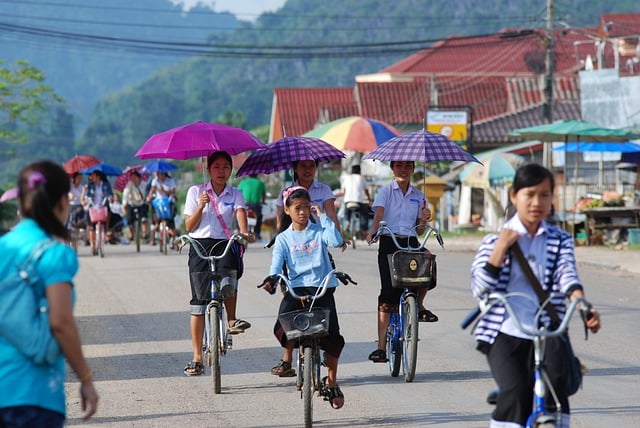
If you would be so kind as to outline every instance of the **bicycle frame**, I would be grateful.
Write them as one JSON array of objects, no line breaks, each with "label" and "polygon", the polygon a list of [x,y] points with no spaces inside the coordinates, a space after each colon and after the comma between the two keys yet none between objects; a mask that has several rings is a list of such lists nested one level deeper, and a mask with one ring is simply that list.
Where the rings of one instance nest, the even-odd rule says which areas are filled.
[{"label": "bicycle frame", "polygon": [[[412,382],[415,376],[417,361],[417,344],[419,340],[418,321],[418,301],[416,289],[412,288],[404,288],[399,300],[399,309],[397,313],[392,313],[387,329],[386,338],[386,349],[391,377],[398,377],[402,365],[405,382]],[[388,226],[386,222],[381,221],[372,241],[377,240],[382,232],[389,233],[396,247],[401,250],[412,251],[418,251],[422,248],[426,248],[426,244],[431,234],[435,235],[441,247],[444,248],[444,241],[437,230],[427,225],[427,232],[418,247],[412,247],[408,241],[407,246],[403,246],[398,242],[395,234]]]},{"label": "bicycle frame", "polygon": [[[534,351],[534,381],[532,411],[526,423],[527,428],[555,427],[562,410],[557,394],[544,368],[543,364],[545,349],[545,339],[553,337],[558,337],[566,332],[572,316],[578,306],[585,320],[589,310],[587,301],[583,298],[576,298],[571,302],[561,323],[555,330],[548,330],[544,326],[534,329],[524,327],[508,299],[515,297],[520,297],[535,301],[540,308],[536,314],[533,325],[537,325],[546,301],[541,305],[533,297],[523,293],[515,292],[511,293],[489,293],[484,296],[477,307],[469,313],[460,326],[465,329],[477,318],[482,318],[495,304],[502,304],[514,322],[515,327],[525,334],[533,337]],[[546,398],[548,391],[555,402],[556,412],[552,414],[546,410]]]},{"label": "bicycle frame", "polygon": [[[221,380],[220,357],[225,356],[228,350],[232,349],[232,338],[227,329],[227,321],[224,303],[225,298],[221,287],[222,277],[219,281],[213,276],[210,281],[210,300],[207,305],[206,310],[202,352],[205,363],[210,367],[215,394],[221,394]],[[235,232],[227,242],[223,252],[219,255],[205,255],[200,243],[187,235],[182,235],[176,239],[181,243],[180,249],[189,242],[199,257],[209,262],[210,269],[212,273],[218,272],[217,263],[229,253],[232,243],[237,240],[246,245],[243,235]]]}]

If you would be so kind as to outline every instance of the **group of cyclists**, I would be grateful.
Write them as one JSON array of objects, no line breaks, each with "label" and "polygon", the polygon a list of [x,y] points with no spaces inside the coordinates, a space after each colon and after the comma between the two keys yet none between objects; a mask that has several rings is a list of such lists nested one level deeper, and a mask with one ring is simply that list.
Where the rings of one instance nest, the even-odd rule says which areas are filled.
[{"label": "group of cyclists", "polygon": [[80,173],[73,173],[70,178],[70,187],[69,198],[71,206],[68,228],[87,233],[81,237],[89,246],[93,255],[97,255],[97,249],[95,243],[95,229],[96,222],[92,221],[88,211],[90,207],[107,206],[109,214],[106,220],[107,242],[114,244],[119,243],[127,243],[134,234],[133,226],[136,219],[136,210],[142,224],[142,239],[152,245],[156,245],[157,241],[156,233],[160,219],[154,209],[149,209],[154,200],[168,199],[169,204],[172,215],[166,221],[170,237],[178,236],[175,223],[176,182],[168,173],[158,172],[146,182],[138,170],[127,173],[128,180],[121,194],[114,190],[106,175],[97,169],[89,174],[87,183],[84,183],[84,175]]}]

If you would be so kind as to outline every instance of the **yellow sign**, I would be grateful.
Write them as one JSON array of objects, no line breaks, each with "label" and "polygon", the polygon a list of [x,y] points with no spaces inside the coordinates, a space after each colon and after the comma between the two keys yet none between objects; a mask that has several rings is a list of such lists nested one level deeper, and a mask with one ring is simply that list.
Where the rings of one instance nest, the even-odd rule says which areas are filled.
[{"label": "yellow sign", "polygon": [[429,111],[427,114],[427,131],[444,135],[453,141],[458,142],[467,142],[467,111]]}]

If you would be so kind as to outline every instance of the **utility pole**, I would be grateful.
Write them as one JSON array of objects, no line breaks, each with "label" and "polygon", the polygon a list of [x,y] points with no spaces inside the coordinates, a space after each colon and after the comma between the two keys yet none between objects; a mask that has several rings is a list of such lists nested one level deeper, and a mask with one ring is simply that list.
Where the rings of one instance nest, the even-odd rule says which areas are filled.
[{"label": "utility pole", "polygon": [[[546,50],[545,73],[545,87],[544,91],[545,97],[545,103],[543,109],[544,116],[546,123],[553,123],[553,98],[554,62],[554,4],[553,0],[547,0],[546,33]],[[547,168],[551,167],[551,151],[547,144],[543,144],[543,163]]]}]

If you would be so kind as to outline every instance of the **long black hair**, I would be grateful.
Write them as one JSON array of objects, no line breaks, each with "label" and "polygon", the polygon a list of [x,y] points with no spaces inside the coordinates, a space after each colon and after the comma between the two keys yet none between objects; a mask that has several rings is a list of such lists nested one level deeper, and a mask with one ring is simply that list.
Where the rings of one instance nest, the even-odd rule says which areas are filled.
[{"label": "long black hair", "polygon": [[[521,166],[517,169],[515,175],[511,188],[511,193],[515,194],[520,190],[524,188],[535,186],[541,183],[545,180],[549,180],[552,195],[555,187],[555,180],[552,172],[542,165],[535,163],[529,163]],[[510,200],[505,211],[505,217],[509,218],[516,214],[516,210]],[[554,209],[552,205],[552,210]]]},{"label": "long black hair", "polygon": [[[285,207],[290,207],[294,199],[305,199],[309,202],[311,202],[311,198],[309,193],[305,188],[298,186],[288,188],[283,191],[283,203]],[[292,221],[291,217],[283,210],[281,216],[280,228],[277,233],[279,233],[287,229],[291,225]],[[313,221],[312,216],[309,220]]]},{"label": "long black hair", "polygon": [[18,181],[20,212],[23,217],[34,219],[43,230],[49,234],[68,240],[69,234],[65,224],[60,222],[54,213],[54,207],[59,203],[61,198],[67,197],[70,190],[70,178],[61,166],[51,161],[45,160],[27,165],[20,173]]}]

